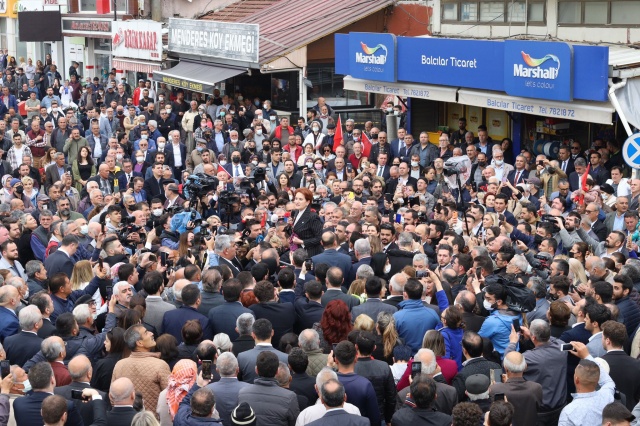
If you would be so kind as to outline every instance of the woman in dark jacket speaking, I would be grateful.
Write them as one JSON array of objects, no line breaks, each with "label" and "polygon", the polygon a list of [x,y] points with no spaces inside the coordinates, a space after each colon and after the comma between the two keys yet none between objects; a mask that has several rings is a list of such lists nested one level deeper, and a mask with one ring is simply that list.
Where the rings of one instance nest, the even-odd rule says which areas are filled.
[{"label": "woman in dark jacket speaking", "polygon": [[300,188],[295,191],[294,202],[297,212],[292,227],[292,233],[290,239],[290,248],[292,252],[298,248],[303,247],[307,252],[309,257],[319,254],[324,250],[320,244],[323,226],[322,222],[318,215],[310,210],[310,205],[313,199],[313,194],[308,188]]}]

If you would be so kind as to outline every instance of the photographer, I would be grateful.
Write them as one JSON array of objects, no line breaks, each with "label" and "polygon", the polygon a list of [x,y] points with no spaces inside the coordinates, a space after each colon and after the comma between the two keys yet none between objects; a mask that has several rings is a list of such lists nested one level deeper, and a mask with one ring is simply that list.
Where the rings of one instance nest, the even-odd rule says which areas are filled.
[{"label": "photographer", "polygon": [[173,230],[171,226],[171,221],[172,217],[170,213],[166,213],[161,216],[158,220],[158,227],[162,229],[161,233],[159,237],[162,246],[168,247],[173,250],[177,250],[179,243],[180,235],[177,231]]}]

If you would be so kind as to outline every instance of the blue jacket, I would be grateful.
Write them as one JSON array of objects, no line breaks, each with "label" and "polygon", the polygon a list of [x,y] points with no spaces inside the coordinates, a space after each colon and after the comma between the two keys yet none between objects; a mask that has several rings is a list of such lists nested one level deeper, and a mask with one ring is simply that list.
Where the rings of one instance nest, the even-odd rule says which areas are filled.
[{"label": "blue jacket", "polygon": [[396,328],[400,337],[404,340],[407,345],[411,347],[414,355],[422,347],[422,343],[425,333],[429,330],[435,329],[439,321],[439,315],[432,309],[426,308],[423,304],[421,300],[405,300],[397,306],[401,309],[393,315],[396,323]]},{"label": "blue jacket", "polygon": [[159,334],[167,333],[173,335],[177,340],[178,344],[182,343],[182,335],[181,333],[183,325],[189,320],[198,320],[202,326],[203,334],[202,340],[212,339],[213,337],[209,321],[207,317],[198,312],[195,308],[187,306],[182,306],[177,309],[165,312],[163,318],[161,330],[157,330]]},{"label": "blue jacket", "polygon": [[362,416],[368,418],[372,426],[376,426],[381,424],[381,417],[376,394],[372,384],[368,379],[355,373],[349,374],[338,373],[338,380],[342,383],[349,398],[349,402],[357,407],[360,411]]},{"label": "blue jacket", "polygon": [[72,312],[75,306],[75,301],[80,297],[86,294],[92,295],[103,286],[108,286],[112,284],[111,280],[103,280],[95,276],[90,282],[88,286],[81,290],[75,290],[68,296],[66,300],[59,298],[55,294],[51,294],[51,298],[54,306],[54,311],[50,316],[51,322],[55,325],[56,320],[59,315],[68,312]]},{"label": "blue jacket", "polygon": [[482,337],[490,339],[493,344],[495,350],[503,357],[506,348],[509,344],[509,336],[511,332],[512,320],[518,318],[522,324],[522,317],[505,314],[502,314],[500,310],[494,310],[488,318],[484,322],[478,334]]},{"label": "blue jacket", "polygon": [[464,329],[460,328],[456,329],[451,329],[447,327],[442,328],[438,330],[444,338],[445,344],[445,358],[455,360],[458,366],[458,371],[462,370],[462,344],[461,346],[462,338],[464,333]]},{"label": "blue jacket", "polygon": [[236,321],[239,316],[245,313],[249,313],[254,315],[253,311],[246,308],[238,301],[234,302],[227,302],[210,310],[208,314],[208,317],[213,336],[220,333],[226,333],[232,342],[236,340],[239,336],[235,329],[236,325]]},{"label": "blue jacket", "polygon": [[215,425],[222,425],[222,420],[218,419],[198,417],[193,416],[191,410],[190,401],[194,392],[201,388],[195,383],[186,396],[180,402],[178,411],[175,416],[173,424],[175,426],[183,426],[204,425],[208,424]]},{"label": "blue jacket", "polygon": [[629,296],[627,296],[615,301],[616,305],[619,309],[622,320],[626,328],[628,336],[632,336],[634,333],[640,322],[640,308],[635,302],[631,300]]},{"label": "blue jacket", "polygon": [[4,338],[17,334],[20,330],[19,323],[17,315],[9,309],[4,307],[0,307],[0,341],[4,342]]}]

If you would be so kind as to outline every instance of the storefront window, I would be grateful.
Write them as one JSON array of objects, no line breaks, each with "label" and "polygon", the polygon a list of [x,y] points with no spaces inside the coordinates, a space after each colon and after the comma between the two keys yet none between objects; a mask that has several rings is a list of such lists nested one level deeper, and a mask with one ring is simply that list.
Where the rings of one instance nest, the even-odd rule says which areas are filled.
[{"label": "storefront window", "polygon": [[310,108],[316,104],[317,98],[321,96],[325,98],[327,103],[333,107],[352,106],[363,106],[369,103],[367,93],[361,92],[354,92],[343,89],[343,76],[335,73],[335,69],[334,64],[310,64],[307,69],[307,78],[311,81],[312,87],[307,89],[308,96],[307,107]]},{"label": "storefront window", "polygon": [[[22,57],[26,58],[27,56],[27,44],[28,43],[20,41],[17,37],[16,40],[16,59],[17,63],[20,57]],[[16,29],[15,27],[16,34],[19,34],[19,20],[15,20],[15,21]]]},{"label": "storefront window", "polygon": [[107,54],[102,54],[96,53],[95,56],[95,72],[100,72],[104,69],[110,70],[111,69],[111,65],[110,61],[111,59],[111,55]]},{"label": "storefront window", "polygon": [[7,23],[8,19],[0,19],[0,46],[7,46]]}]

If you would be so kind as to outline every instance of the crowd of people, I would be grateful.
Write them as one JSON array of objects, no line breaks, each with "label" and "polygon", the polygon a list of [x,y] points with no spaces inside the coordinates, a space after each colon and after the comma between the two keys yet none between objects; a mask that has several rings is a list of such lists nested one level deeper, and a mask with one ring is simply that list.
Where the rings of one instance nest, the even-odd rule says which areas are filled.
[{"label": "crowd of people", "polygon": [[[340,119],[324,99],[294,122],[276,112],[269,101],[241,92],[205,96],[140,80],[134,90],[113,71],[104,78],[82,79],[75,63],[64,81],[51,61],[18,60],[0,54],[3,73],[0,119],[0,219],[0,425],[183,425],[208,424],[276,426],[379,425],[507,426],[633,424],[640,413],[640,272],[638,219],[640,180],[629,178],[617,141],[594,137],[588,145],[569,140],[552,159],[525,149],[514,153],[511,140],[493,141],[483,125],[473,134],[461,117],[458,130],[441,133],[436,146],[423,131],[417,139],[404,129]],[[402,118],[402,107],[387,104],[384,113]]]}]

